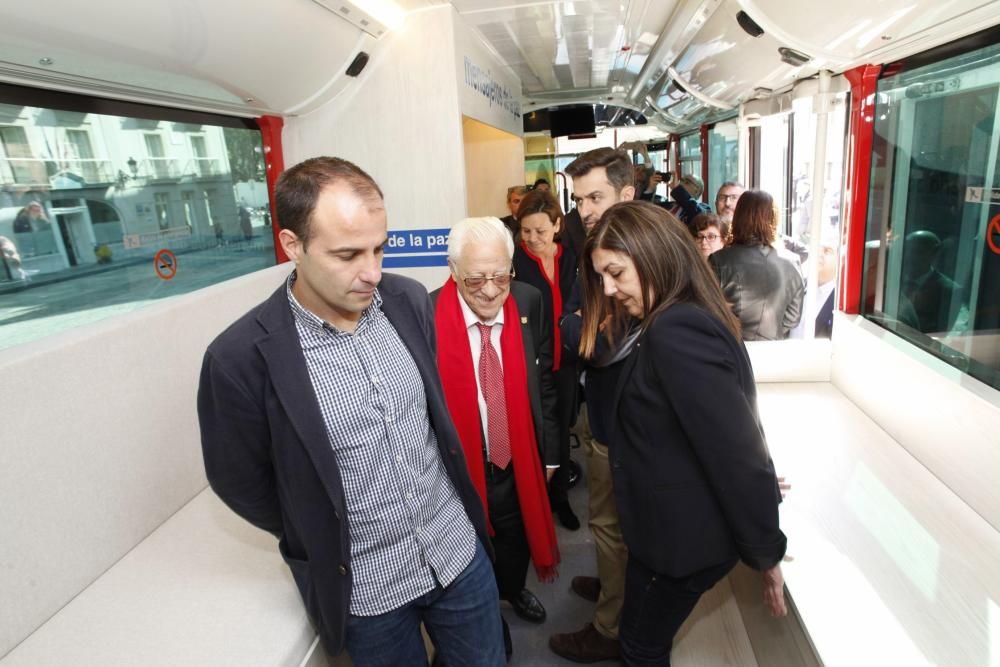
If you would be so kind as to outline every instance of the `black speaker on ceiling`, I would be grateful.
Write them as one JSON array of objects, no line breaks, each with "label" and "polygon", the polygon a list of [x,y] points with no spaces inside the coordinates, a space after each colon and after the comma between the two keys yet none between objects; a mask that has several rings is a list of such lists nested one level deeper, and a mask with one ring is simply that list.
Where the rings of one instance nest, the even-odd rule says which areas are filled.
[{"label": "black speaker on ceiling", "polygon": [[357,77],[365,67],[369,60],[369,55],[365,52],[361,51],[357,55],[347,69],[346,74],[352,77]]},{"label": "black speaker on ceiling", "polygon": [[763,35],[765,31],[745,12],[741,10],[736,16],[737,21],[740,26],[746,33],[752,37],[759,37]]}]

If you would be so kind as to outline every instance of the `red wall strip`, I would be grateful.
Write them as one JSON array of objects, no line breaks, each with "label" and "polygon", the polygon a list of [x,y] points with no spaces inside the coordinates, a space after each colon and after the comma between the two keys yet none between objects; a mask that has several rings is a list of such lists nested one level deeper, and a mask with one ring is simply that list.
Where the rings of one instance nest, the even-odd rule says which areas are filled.
[{"label": "red wall strip", "polygon": [[275,116],[261,116],[257,121],[262,133],[267,185],[271,208],[272,232],[274,236],[274,242],[276,262],[280,264],[288,260],[279,242],[278,235],[280,228],[280,222],[277,217],[274,202],[275,187],[279,176],[284,170],[282,139],[283,118]]},{"label": "red wall strip", "polygon": [[844,73],[851,86],[851,118],[848,151],[846,188],[849,193],[845,206],[841,248],[846,250],[841,253],[838,309],[849,314],[859,314],[862,295],[862,279],[864,267],[865,241],[873,141],[873,127],[877,80],[881,70],[881,65],[863,65]]}]

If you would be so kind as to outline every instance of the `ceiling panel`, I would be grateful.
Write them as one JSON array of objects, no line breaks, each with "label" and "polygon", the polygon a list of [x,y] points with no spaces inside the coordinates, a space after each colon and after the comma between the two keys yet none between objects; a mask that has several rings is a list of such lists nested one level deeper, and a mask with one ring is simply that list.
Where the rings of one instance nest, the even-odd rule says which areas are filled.
[{"label": "ceiling panel", "polygon": [[[508,0],[452,0],[452,4],[466,22],[481,34],[485,40],[520,77],[524,95],[610,87],[615,65],[626,66],[628,53],[622,51],[628,32],[624,27],[630,15],[644,16],[649,3],[657,0],[596,0],[565,2],[548,2]],[[636,38],[642,32],[633,31]]]}]

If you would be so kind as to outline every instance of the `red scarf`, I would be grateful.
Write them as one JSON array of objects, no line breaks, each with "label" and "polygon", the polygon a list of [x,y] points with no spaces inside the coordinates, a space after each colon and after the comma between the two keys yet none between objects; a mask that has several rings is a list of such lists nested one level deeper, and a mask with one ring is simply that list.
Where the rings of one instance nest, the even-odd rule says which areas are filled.
[{"label": "red scarf", "polygon": [[[554,580],[558,574],[557,567],[560,560],[543,468],[539,457],[527,387],[527,374],[519,315],[514,297],[508,296],[503,307],[504,319],[500,339],[500,343],[513,470],[516,488],[529,549],[539,579],[544,582]],[[470,475],[485,508],[487,501],[482,434],[485,430],[480,422],[478,390],[468,332],[454,279],[450,277],[439,294],[435,316],[438,344],[437,362],[448,407],[462,444]]]},{"label": "red scarf", "polygon": [[562,313],[562,299],[560,287],[560,277],[559,262],[563,250],[561,244],[556,244],[557,249],[553,261],[553,276],[551,280],[546,273],[542,258],[534,255],[523,242],[521,246],[527,256],[537,263],[541,274],[548,284],[552,295],[553,312],[553,371],[559,370],[561,355],[561,337],[559,323]]}]

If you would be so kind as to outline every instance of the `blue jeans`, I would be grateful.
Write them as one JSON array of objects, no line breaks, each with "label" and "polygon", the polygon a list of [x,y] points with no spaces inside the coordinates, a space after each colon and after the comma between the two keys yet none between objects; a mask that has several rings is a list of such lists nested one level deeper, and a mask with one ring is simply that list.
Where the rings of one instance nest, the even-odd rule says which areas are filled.
[{"label": "blue jeans", "polygon": [[481,544],[477,542],[476,555],[463,572],[447,587],[436,586],[433,590],[399,608],[380,615],[368,617],[350,615],[347,620],[346,649],[355,667],[406,667],[427,665],[426,653],[419,627],[422,621],[436,649],[440,663],[449,667],[503,667],[505,661],[498,593],[492,566]]}]

